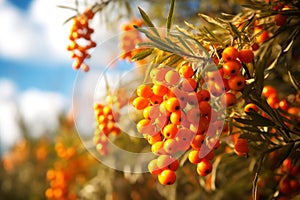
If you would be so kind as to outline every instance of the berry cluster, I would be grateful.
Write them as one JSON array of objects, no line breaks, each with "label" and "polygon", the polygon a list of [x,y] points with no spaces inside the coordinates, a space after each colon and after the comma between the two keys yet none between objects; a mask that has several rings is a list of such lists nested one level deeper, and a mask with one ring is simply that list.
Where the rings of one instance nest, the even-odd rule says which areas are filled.
[{"label": "berry cluster", "polygon": [[72,67],[77,70],[78,69],[82,68],[85,72],[89,70],[89,66],[85,63],[84,64],[85,59],[90,58],[91,56],[89,52],[88,53],[89,49],[96,47],[96,42],[95,42],[91,39],[91,35],[94,31],[94,29],[90,27],[90,22],[93,18],[94,17],[94,13],[91,9],[87,9],[86,11],[79,15],[78,15],[72,19],[73,21],[72,27],[69,35],[70,43],[67,47],[67,50],[71,52],[71,58],[74,59]]},{"label": "berry cluster", "polygon": [[121,59],[128,59],[130,62],[133,55],[135,55],[139,50],[140,49],[136,49],[136,45],[141,42],[142,42],[142,40],[140,32],[137,30],[136,30],[134,26],[139,27],[140,27],[143,25],[143,21],[138,19],[133,19],[132,21],[123,25],[122,28],[123,33],[122,34],[120,40],[121,55]]},{"label": "berry cluster", "polygon": [[116,124],[116,121],[117,123],[119,117],[117,112],[114,112],[111,106],[95,103],[94,108],[95,117],[97,124],[97,128],[94,134],[94,138],[93,139],[96,146],[97,151],[102,155],[107,155],[108,151],[107,147],[109,134],[116,135],[120,134],[120,130]]},{"label": "berry cluster", "polygon": [[300,187],[300,182],[298,177],[299,177],[300,172],[298,166],[296,166],[293,162],[291,158],[286,158],[278,170],[279,175],[275,177],[277,183],[278,181],[279,183],[279,189],[281,196],[285,196],[289,197],[299,191]]},{"label": "berry cluster", "polygon": [[239,51],[234,47],[230,46],[223,50],[222,55],[222,61],[215,59],[216,63],[222,66],[216,71],[206,72],[206,80],[209,90],[213,96],[217,97],[221,96],[221,102],[224,107],[229,107],[235,105],[237,101],[236,94],[244,88],[245,84],[245,79],[241,72],[242,67],[242,63],[249,63],[253,61],[254,55],[252,51],[248,49],[243,49]]},{"label": "berry cluster", "polygon": [[[136,89],[137,96],[133,101],[134,107],[138,110],[143,110],[143,118],[137,124],[137,129],[151,145],[151,151],[158,157],[149,162],[148,167],[151,174],[158,175],[158,179],[161,184],[166,185],[173,184],[176,180],[176,171],[179,166],[178,157],[184,152],[190,150],[189,157],[190,162],[197,165],[197,171],[199,175],[205,176],[211,172],[212,168],[211,160],[214,158],[214,150],[219,147],[218,135],[223,128],[222,122],[217,119],[218,113],[211,105],[210,100],[211,97],[210,92],[202,87],[207,87],[195,78],[195,71],[191,63],[184,62],[176,68],[162,67],[153,68],[150,74],[153,84],[142,84]],[[209,126],[210,122],[214,125]]]}]

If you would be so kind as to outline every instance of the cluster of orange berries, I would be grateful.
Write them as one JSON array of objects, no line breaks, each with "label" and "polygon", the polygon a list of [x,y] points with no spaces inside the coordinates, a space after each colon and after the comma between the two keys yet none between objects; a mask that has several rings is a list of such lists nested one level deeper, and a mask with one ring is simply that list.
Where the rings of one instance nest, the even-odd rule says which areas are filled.
[{"label": "cluster of orange berries", "polygon": [[140,19],[133,19],[131,22],[127,23],[122,26],[122,30],[123,32],[120,39],[121,57],[121,59],[129,59],[127,60],[131,61],[131,58],[140,50],[135,46],[139,43],[143,41],[142,40],[140,32],[137,30],[136,30],[134,26],[140,27],[143,25],[143,21]]},{"label": "cluster of orange berries", "polygon": [[[197,171],[200,176],[207,176],[212,170],[212,166],[211,161],[214,157],[214,151],[220,144],[217,138],[223,127],[222,121],[218,119],[218,112],[211,106],[210,101],[211,96],[208,90],[198,87],[199,83],[195,78],[194,74],[196,73],[191,63],[186,62],[178,66],[177,69],[163,66],[152,69],[150,73],[152,80],[152,84],[142,84],[136,89],[137,96],[133,101],[134,107],[138,110],[142,110],[143,118],[137,124],[137,129],[151,145],[151,150],[157,157],[148,163],[149,172],[158,176],[159,182],[164,185],[172,185],[176,180],[176,175],[175,171],[178,169],[179,165],[178,157],[185,151],[191,150],[188,155],[190,162],[197,165]],[[209,126],[210,122],[214,125]]]},{"label": "cluster of orange berries", "polygon": [[81,141],[74,140],[70,142],[69,137],[67,142],[64,137],[59,137],[55,146],[55,152],[59,159],[55,162],[53,168],[50,168],[47,170],[46,177],[50,184],[50,187],[46,189],[45,194],[46,198],[50,200],[56,200],[67,199],[72,200],[78,199],[76,186],[84,184],[86,180],[88,175],[88,171],[91,164],[92,159],[79,151],[81,146],[77,144]]},{"label": "cluster of orange berries", "polygon": [[108,138],[109,134],[116,135],[114,136],[119,135],[121,131],[120,130],[116,123],[118,120],[119,116],[118,112],[113,111],[113,107],[109,105],[105,105],[97,103],[94,105],[94,109],[95,117],[97,124],[97,128],[95,131],[93,140],[96,145],[96,148],[98,152],[102,155],[107,155],[108,151],[107,145],[108,143]]},{"label": "cluster of orange berries", "polygon": [[222,66],[218,70],[209,72],[206,73],[206,80],[208,88],[212,95],[216,97],[221,96],[221,102],[224,107],[229,107],[235,105],[237,101],[236,94],[244,88],[246,82],[244,77],[241,72],[242,72],[242,63],[246,64],[251,62],[254,58],[254,53],[249,49],[243,49],[239,51],[234,47],[230,46],[224,49],[222,53],[222,58],[223,62],[221,63],[217,58],[215,61],[218,65],[220,62]]},{"label": "cluster of orange berries", "polygon": [[[262,96],[264,97],[271,108],[279,110],[281,115],[286,118],[298,121],[300,120],[300,106],[299,108],[300,103],[300,99],[299,94],[296,94],[294,99],[293,102],[290,102],[285,98],[280,99],[277,91],[275,87],[268,85],[264,86],[262,92]],[[250,103],[245,106],[244,110],[249,113],[250,109],[252,109],[257,112],[259,112],[259,108],[254,104]],[[268,117],[265,113],[261,112],[262,116],[267,117]],[[285,125],[290,125],[287,121]]]},{"label": "cluster of orange berries", "polygon": [[69,190],[68,188],[71,176],[69,169],[49,169],[47,172],[46,177],[47,175],[47,180],[51,182],[50,183],[51,187],[46,190],[45,195],[47,199],[55,200],[64,199],[68,199],[72,200],[77,198],[75,193],[69,192]]},{"label": "cluster of orange berries", "polygon": [[84,64],[85,59],[92,57],[88,51],[92,48],[96,47],[96,42],[91,39],[91,34],[94,33],[94,29],[90,27],[90,22],[93,18],[94,17],[94,13],[92,9],[87,9],[87,10],[82,13],[83,14],[78,15],[72,19],[73,21],[72,27],[69,35],[70,43],[67,47],[67,50],[71,52],[71,58],[74,59],[72,67],[77,70],[81,68],[85,72],[89,70],[89,66],[85,63]]},{"label": "cluster of orange berries", "polygon": [[300,190],[300,185],[299,176],[300,172],[298,166],[296,166],[293,162],[291,158],[286,158],[278,170],[279,175],[275,177],[277,183],[278,181],[279,183],[279,190],[282,197],[289,197],[289,198]]}]

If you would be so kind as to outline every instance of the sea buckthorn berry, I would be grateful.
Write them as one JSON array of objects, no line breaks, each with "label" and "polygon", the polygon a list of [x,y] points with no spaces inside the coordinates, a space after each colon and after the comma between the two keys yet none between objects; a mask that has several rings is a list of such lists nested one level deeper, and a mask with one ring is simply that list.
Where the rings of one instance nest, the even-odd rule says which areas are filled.
[{"label": "sea buckthorn berry", "polygon": [[172,69],[168,71],[165,75],[165,81],[169,84],[173,86],[178,84],[180,79],[180,77],[179,73],[175,70]]},{"label": "sea buckthorn berry", "polygon": [[207,90],[203,89],[196,94],[199,102],[202,101],[209,101],[210,99],[210,92]]},{"label": "sea buckthorn berry", "polygon": [[293,107],[295,106],[291,107],[290,107],[287,112],[292,115],[297,116],[295,117],[300,117],[300,108],[298,107]]},{"label": "sea buckthorn berry", "polygon": [[231,76],[233,76],[239,74],[240,68],[240,67],[237,62],[238,61],[229,61],[225,63],[224,63],[222,67],[223,67],[223,69],[224,75]]},{"label": "sea buckthorn berry", "polygon": [[152,91],[150,87],[150,86],[143,84],[141,85],[137,88],[137,94],[139,97],[143,97],[147,98],[151,96],[152,95]]},{"label": "sea buckthorn berry", "polygon": [[178,144],[177,140],[173,139],[166,139],[164,143],[164,147],[163,145],[164,150],[166,153],[171,155],[177,153],[179,149],[179,142]]},{"label": "sea buckthorn berry", "polygon": [[192,78],[186,78],[188,79],[184,79],[181,83],[181,87],[184,91],[189,92],[191,92],[195,90],[197,86],[197,82]]},{"label": "sea buckthorn berry", "polygon": [[192,68],[191,64],[187,63],[188,64],[184,64],[179,70],[179,75],[184,78],[191,78],[193,76],[194,72],[193,68]]},{"label": "sea buckthorn berry", "polygon": [[151,119],[155,119],[161,116],[163,116],[164,112],[163,114],[161,110],[160,111],[160,106],[158,104],[154,104],[156,105],[150,106],[149,113],[149,118]]},{"label": "sea buckthorn berry", "polygon": [[157,142],[162,141],[162,137],[160,133],[158,133],[152,136],[149,135],[147,138],[149,144],[153,145],[153,144]]},{"label": "sea buckthorn berry", "polygon": [[195,150],[200,150],[201,147],[205,139],[205,136],[203,135],[196,135],[193,140],[191,144],[191,147]]},{"label": "sea buckthorn berry", "polygon": [[243,49],[239,51],[238,56],[239,60],[243,63],[248,63],[252,62],[254,58],[254,54],[252,50],[248,49]]},{"label": "sea buckthorn berry", "polygon": [[201,116],[199,108],[191,108],[191,109],[187,111],[187,118],[189,122],[195,125],[197,125],[199,123],[200,117]]},{"label": "sea buckthorn berry", "polygon": [[235,143],[234,146],[234,152],[239,156],[247,156],[249,152],[248,143],[248,141],[246,139],[238,138]]},{"label": "sea buckthorn berry", "polygon": [[162,168],[161,170],[157,165],[157,159],[155,159],[151,160],[148,164],[148,169],[151,174],[153,174],[157,175],[161,173],[162,172]]},{"label": "sea buckthorn berry", "polygon": [[280,99],[278,106],[279,104],[279,108],[285,111],[287,111],[289,107],[289,105],[286,99],[282,99],[281,101]]},{"label": "sea buckthorn berry", "polygon": [[212,109],[210,104],[206,101],[202,101],[199,103],[199,107],[200,115],[203,116],[210,116],[211,114]]},{"label": "sea buckthorn berry", "polygon": [[157,161],[157,165],[160,169],[164,169],[168,168],[168,167],[174,160],[174,158],[172,156],[168,155],[160,155],[159,157],[158,155]]},{"label": "sea buckthorn berry", "polygon": [[211,162],[205,159],[204,159],[198,163],[197,166],[197,173],[201,176],[205,176],[209,174],[210,172],[211,174],[212,168],[212,164],[210,163]]},{"label": "sea buckthorn berry", "polygon": [[237,49],[231,46],[226,48],[225,48],[222,53],[222,58],[225,62],[237,60],[235,59],[238,57],[238,53]]},{"label": "sea buckthorn berry", "polygon": [[277,98],[277,94],[273,94],[269,96],[269,98],[268,96],[266,100],[268,104],[269,104],[271,108],[278,108],[279,101],[280,101],[278,97]]},{"label": "sea buckthorn berry", "polygon": [[174,112],[180,109],[180,104],[177,98],[173,97],[172,97],[166,101],[165,106],[166,110],[170,112]]},{"label": "sea buckthorn berry", "polygon": [[198,164],[202,159],[201,157],[200,159],[200,154],[199,150],[193,150],[189,152],[188,157],[189,161],[193,164]]},{"label": "sea buckthorn berry", "polygon": [[265,30],[267,31],[264,31],[261,33],[256,37],[256,41],[259,43],[263,43],[265,41],[269,38],[269,31]]},{"label": "sea buckthorn berry", "polygon": [[163,96],[167,93],[169,89],[165,86],[161,84],[154,84],[152,88],[154,94],[159,96]]},{"label": "sea buckthorn berry", "polygon": [[151,126],[151,121],[148,119],[144,119],[140,120],[137,124],[137,128],[138,132],[142,133],[143,134],[148,132],[148,130]]},{"label": "sea buckthorn berry", "polygon": [[277,26],[281,26],[285,25],[287,18],[286,16],[279,13],[280,14],[276,14],[274,18],[275,23]]},{"label": "sea buckthorn berry", "polygon": [[245,79],[242,75],[239,75],[231,77],[230,78],[228,81],[228,84],[230,89],[235,91],[239,91],[243,89],[245,85]]},{"label": "sea buckthorn berry", "polygon": [[278,95],[277,94],[277,90],[272,86],[266,85],[268,86],[264,86],[262,91],[262,95],[265,97],[268,97],[274,94]]},{"label": "sea buckthorn berry", "polygon": [[151,151],[156,155],[162,155],[166,154],[166,153],[164,149],[164,143],[163,141],[159,141],[155,143],[151,146]]},{"label": "sea buckthorn berry", "polygon": [[133,102],[133,106],[138,110],[142,110],[146,108],[149,104],[149,99],[144,97],[138,97],[134,99]]},{"label": "sea buckthorn berry", "polygon": [[170,139],[175,137],[178,131],[177,125],[171,124],[169,124],[165,126],[162,132],[165,138]]},{"label": "sea buckthorn berry", "polygon": [[176,179],[176,174],[173,170],[165,169],[167,170],[163,170],[158,176],[158,179],[161,184],[164,185],[171,185],[175,183]]},{"label": "sea buckthorn berry", "polygon": [[221,98],[221,102],[223,106],[228,107],[235,105],[237,102],[237,100],[235,94],[231,93],[225,93]]},{"label": "sea buckthorn berry", "polygon": [[152,105],[159,104],[163,101],[163,97],[158,95],[153,94],[149,99],[150,99],[150,102]]}]

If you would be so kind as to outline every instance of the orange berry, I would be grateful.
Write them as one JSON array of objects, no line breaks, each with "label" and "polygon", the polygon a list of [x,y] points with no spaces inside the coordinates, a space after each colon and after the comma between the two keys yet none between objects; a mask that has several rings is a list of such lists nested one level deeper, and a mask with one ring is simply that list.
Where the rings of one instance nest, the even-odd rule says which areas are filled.
[{"label": "orange berry", "polygon": [[178,131],[177,125],[171,124],[169,124],[164,127],[162,132],[165,138],[170,139],[175,137]]},{"label": "orange berry", "polygon": [[202,101],[209,101],[210,99],[210,92],[207,90],[203,89],[197,93],[197,97],[199,102]]},{"label": "orange berry", "polygon": [[205,139],[205,136],[203,135],[196,135],[193,140],[191,144],[191,147],[195,150],[200,150],[201,147]]},{"label": "orange berry", "polygon": [[229,61],[225,63],[224,63],[222,67],[223,69],[224,75],[232,76],[237,75],[240,71],[240,65],[236,62],[238,61]]},{"label": "orange berry", "polygon": [[225,48],[222,53],[222,57],[225,62],[229,61],[233,61],[236,60],[237,56],[238,58],[238,53],[237,49],[231,46],[226,48]]},{"label": "orange berry", "polygon": [[171,155],[177,152],[178,152],[179,148],[179,142],[178,144],[177,140],[173,139],[166,139],[164,143],[164,150],[166,153]]},{"label": "orange berry", "polygon": [[163,141],[159,141],[155,143],[151,146],[151,151],[156,155],[162,155],[166,154],[166,153],[164,149],[164,143]]},{"label": "orange berry", "polygon": [[157,175],[161,173],[162,172],[162,168],[161,170],[157,165],[157,159],[155,159],[151,160],[148,164],[148,169],[151,174],[153,174]]},{"label": "orange berry", "polygon": [[189,152],[188,157],[189,161],[193,164],[198,164],[202,159],[201,157],[200,159],[200,154],[199,150],[193,150]]},{"label": "orange berry", "polygon": [[195,124],[195,125],[199,123],[200,116],[201,116],[199,108],[191,108],[191,109],[187,111],[187,119],[191,124]]},{"label": "orange berry", "polygon": [[140,85],[137,89],[137,94],[139,97],[143,97],[147,98],[151,96],[152,95],[152,91],[150,87],[147,85],[144,84]]},{"label": "orange berry", "polygon": [[169,89],[165,86],[160,84],[154,84],[152,88],[154,94],[159,96],[163,96],[167,93]]},{"label": "orange berry", "polygon": [[173,170],[165,169],[167,170],[163,170],[161,173],[161,174],[158,175],[158,179],[161,184],[164,185],[171,185],[175,183],[176,179],[176,174]]},{"label": "orange berry", "polygon": [[210,116],[211,114],[211,109],[212,111],[211,106],[207,101],[202,101],[199,103],[199,107],[200,115],[203,116]]},{"label": "orange berry", "polygon": [[237,102],[236,96],[232,93],[225,93],[221,98],[221,102],[224,107],[229,107],[235,105]]},{"label": "orange berry", "polygon": [[148,99],[150,99],[150,103],[153,105],[159,104],[163,101],[163,97],[161,96],[159,96],[154,94]]},{"label": "orange berry", "polygon": [[265,97],[268,97],[274,94],[278,95],[277,94],[277,90],[273,87],[268,85],[266,86],[264,86],[262,91],[262,95]]},{"label": "orange berry", "polygon": [[144,97],[140,97],[142,96],[135,98],[133,101],[133,106],[138,110],[142,110],[146,108],[149,104],[149,99]]},{"label": "orange berry", "polygon": [[230,89],[235,91],[239,91],[243,89],[245,85],[245,79],[242,75],[239,75],[231,77],[230,78],[228,81],[228,84]]},{"label": "orange berry", "polygon": [[268,31],[264,31],[256,37],[256,41],[259,43],[263,43],[265,41],[269,38],[269,32]]},{"label": "orange berry", "polygon": [[172,97],[170,98],[166,101],[165,106],[166,110],[170,112],[174,112],[180,109],[180,104],[177,98],[176,97]]},{"label": "orange berry", "polygon": [[201,176],[205,176],[209,174],[210,172],[211,174],[212,168],[212,164],[210,163],[211,162],[205,159],[204,159],[198,163],[197,166],[197,173]]},{"label": "orange berry", "polygon": [[235,143],[234,145],[234,149],[235,153],[239,156],[245,156],[249,153],[248,142],[246,139],[238,138]]},{"label": "orange berry", "polygon": [[184,78],[191,78],[193,76],[194,72],[193,68],[192,68],[191,64],[186,64],[182,66],[179,70],[179,75]]},{"label": "orange berry", "polygon": [[157,142],[162,141],[162,137],[160,133],[158,133],[152,136],[149,135],[147,138],[149,144],[153,145],[153,144]]},{"label": "orange berry", "polygon": [[243,49],[239,51],[238,56],[239,60],[244,63],[248,63],[252,62],[254,58],[254,54],[252,50],[248,49]]},{"label": "orange berry", "polygon": [[288,100],[282,99],[284,100],[280,100],[278,106],[279,104],[279,108],[283,110],[287,111],[289,107],[289,105],[287,101]]},{"label": "orange berry", "polygon": [[196,79],[195,81],[193,78],[186,78],[188,79],[184,79],[181,83],[181,89],[182,87],[183,91],[190,92],[194,91],[196,89],[197,85]]},{"label": "orange berry", "polygon": [[173,70],[169,70],[165,75],[165,81],[169,84],[173,86],[178,84],[180,79],[180,77],[179,73],[175,70],[171,69]]}]

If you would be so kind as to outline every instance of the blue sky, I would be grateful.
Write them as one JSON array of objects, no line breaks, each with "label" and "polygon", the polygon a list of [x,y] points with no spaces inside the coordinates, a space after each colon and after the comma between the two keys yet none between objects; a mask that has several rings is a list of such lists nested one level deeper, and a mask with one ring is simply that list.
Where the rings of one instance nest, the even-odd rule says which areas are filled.
[{"label": "blue sky", "polygon": [[[72,69],[72,62],[66,49],[70,27],[70,23],[63,25],[63,22],[69,17],[74,15],[74,11],[58,8],[57,5],[64,5],[74,7],[74,1],[56,0],[0,0],[0,22],[1,26],[0,39],[0,154],[18,139],[22,137],[20,128],[17,121],[19,115],[22,117],[28,127],[30,128],[33,135],[37,136],[46,131],[53,130],[58,123],[58,115],[62,112],[67,112],[71,109],[73,87],[77,74],[83,72],[77,72]],[[116,53],[119,47],[116,43],[116,38],[109,40],[112,36],[117,36],[117,31],[113,32],[108,32],[106,27],[100,21],[100,16],[98,19],[94,19],[92,26],[97,26],[97,31],[93,36],[99,45],[92,54],[92,58],[89,62],[94,69],[98,69],[96,76],[101,74],[101,71],[111,60],[116,58]],[[92,93],[95,85],[87,84],[86,89],[90,91],[88,98],[93,98]],[[130,68],[130,65],[121,64],[121,70]],[[88,75],[83,77],[89,79]]]}]

